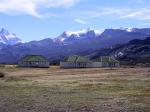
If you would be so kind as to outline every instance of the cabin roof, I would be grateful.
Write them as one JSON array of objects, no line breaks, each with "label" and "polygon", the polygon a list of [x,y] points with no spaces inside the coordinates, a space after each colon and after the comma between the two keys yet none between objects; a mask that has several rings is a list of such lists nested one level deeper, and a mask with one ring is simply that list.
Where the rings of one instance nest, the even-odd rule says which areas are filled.
[{"label": "cabin roof", "polygon": [[23,60],[21,61],[48,61],[44,56],[40,55],[27,55],[21,59]]},{"label": "cabin roof", "polygon": [[79,56],[75,55],[74,56],[70,56],[63,61],[67,62],[91,62],[89,59],[83,56]]},{"label": "cabin roof", "polygon": [[115,62],[117,63],[120,62],[115,59],[109,56],[101,56],[93,60],[95,62]]}]

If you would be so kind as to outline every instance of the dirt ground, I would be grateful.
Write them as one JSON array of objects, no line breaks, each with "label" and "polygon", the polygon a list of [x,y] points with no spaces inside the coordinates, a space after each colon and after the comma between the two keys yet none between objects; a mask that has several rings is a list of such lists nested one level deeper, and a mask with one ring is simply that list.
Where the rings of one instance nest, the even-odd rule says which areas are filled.
[{"label": "dirt ground", "polygon": [[3,67],[0,67],[0,72],[4,72],[5,76],[4,78],[0,78],[0,112],[150,112],[150,68],[135,67],[133,68],[128,67],[120,68],[103,68],[81,69],[61,69],[57,66],[53,66],[49,68],[19,68],[15,66],[7,66]]}]

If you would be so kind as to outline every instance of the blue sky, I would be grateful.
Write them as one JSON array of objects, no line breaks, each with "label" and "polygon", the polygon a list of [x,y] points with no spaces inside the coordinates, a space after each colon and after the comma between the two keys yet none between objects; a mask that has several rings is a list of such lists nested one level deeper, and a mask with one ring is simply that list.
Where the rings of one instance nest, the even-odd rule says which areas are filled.
[{"label": "blue sky", "polygon": [[74,31],[82,29],[92,28],[97,29],[113,28],[128,27],[150,27],[150,0],[0,0],[0,26],[5,28],[12,32],[16,33],[23,41],[38,40],[46,38],[52,38],[56,37],[65,31]]}]

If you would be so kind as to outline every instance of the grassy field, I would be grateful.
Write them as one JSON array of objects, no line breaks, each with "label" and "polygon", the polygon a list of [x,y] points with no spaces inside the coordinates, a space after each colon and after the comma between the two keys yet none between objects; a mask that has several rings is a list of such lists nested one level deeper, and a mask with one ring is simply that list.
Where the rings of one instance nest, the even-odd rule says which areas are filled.
[{"label": "grassy field", "polygon": [[7,66],[3,67],[0,67],[0,72],[5,73],[5,77],[0,79],[0,112],[150,112],[150,68],[115,68],[111,69],[107,68],[81,69],[60,69],[59,67],[43,68],[17,68],[14,66]]}]

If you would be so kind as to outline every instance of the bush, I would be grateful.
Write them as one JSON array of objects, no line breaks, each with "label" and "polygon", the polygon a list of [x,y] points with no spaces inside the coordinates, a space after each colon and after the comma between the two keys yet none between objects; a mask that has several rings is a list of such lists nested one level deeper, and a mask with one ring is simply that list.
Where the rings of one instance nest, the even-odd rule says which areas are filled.
[{"label": "bush", "polygon": [[0,67],[5,67],[5,65],[1,64],[0,63]]},{"label": "bush", "polygon": [[6,77],[4,76],[6,75],[2,72],[0,72],[0,78]]}]

